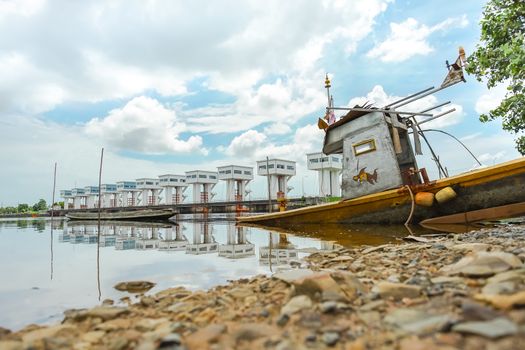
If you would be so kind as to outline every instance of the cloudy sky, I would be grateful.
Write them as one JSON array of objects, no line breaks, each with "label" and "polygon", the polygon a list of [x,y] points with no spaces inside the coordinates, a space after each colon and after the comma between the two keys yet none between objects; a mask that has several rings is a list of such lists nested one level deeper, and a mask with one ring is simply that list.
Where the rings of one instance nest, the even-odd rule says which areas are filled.
[{"label": "cloudy sky", "polygon": [[[341,106],[370,101],[380,106],[388,101],[440,83],[446,74],[445,60],[455,60],[459,44],[471,53],[479,37],[479,21],[483,5],[478,1],[334,0],[313,1],[301,0],[280,1],[234,0],[208,1],[110,0],[100,1],[0,0],[0,206],[51,198],[54,161],[58,163],[57,190],[97,184],[100,149],[105,148],[103,182],[107,183],[199,169],[212,170],[221,165],[235,164],[254,166],[256,160],[274,156],[298,161],[298,175],[291,181],[292,195],[317,193],[316,174],[305,170],[305,153],[320,151],[324,134],[315,125],[326,105],[324,74],[330,73],[335,104]],[[418,108],[450,100],[457,111],[427,127],[439,127],[461,138],[486,165],[519,157],[513,146],[513,136],[502,131],[499,123],[481,124],[477,117],[498,103],[505,89],[488,90],[471,76],[466,81],[409,107]],[[439,134],[429,135],[430,140],[451,173],[469,170],[475,161],[451,139]],[[260,178],[252,182],[253,197],[263,197],[265,180]],[[417,161],[436,174],[427,151]],[[217,199],[224,195],[224,188],[217,185]]]}]

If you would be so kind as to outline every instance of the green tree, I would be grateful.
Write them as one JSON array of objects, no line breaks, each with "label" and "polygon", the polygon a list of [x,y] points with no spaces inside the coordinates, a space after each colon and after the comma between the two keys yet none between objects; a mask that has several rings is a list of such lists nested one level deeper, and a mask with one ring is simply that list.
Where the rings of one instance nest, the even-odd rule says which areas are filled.
[{"label": "green tree", "polygon": [[500,105],[486,114],[479,116],[482,122],[502,118],[503,129],[517,134],[516,147],[521,154],[525,154],[525,137],[523,133],[525,129],[525,0],[489,0],[484,9],[481,23],[481,33],[480,42],[477,46],[475,52],[469,57],[466,69],[468,73],[474,74],[479,81],[486,81],[488,89],[492,88],[499,84],[507,84],[507,93]]},{"label": "green tree", "polygon": [[34,210],[32,211],[42,211],[47,209],[47,204],[45,200],[44,199],[40,199],[37,203],[33,205],[32,209]]},{"label": "green tree", "polygon": [[29,209],[29,205],[25,203],[20,203],[22,204],[18,204],[17,211],[19,213],[23,213],[28,212],[30,208]]}]

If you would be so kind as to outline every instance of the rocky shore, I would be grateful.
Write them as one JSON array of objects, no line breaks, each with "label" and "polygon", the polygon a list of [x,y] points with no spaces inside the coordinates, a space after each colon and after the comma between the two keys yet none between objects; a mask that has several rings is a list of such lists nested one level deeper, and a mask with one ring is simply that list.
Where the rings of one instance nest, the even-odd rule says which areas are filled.
[{"label": "rocky shore", "polygon": [[190,291],[183,288],[172,288],[153,295],[140,295],[134,304],[126,297],[114,304],[110,299],[93,309],[67,310],[62,324],[49,326],[30,325],[15,333],[0,327],[0,350],[15,349],[256,349],[434,349],[525,349],[525,225],[511,225],[466,233],[429,237],[415,237],[404,243],[372,247],[344,248],[329,253],[315,253],[296,263],[293,269],[268,276],[261,276],[233,281],[206,291]]}]

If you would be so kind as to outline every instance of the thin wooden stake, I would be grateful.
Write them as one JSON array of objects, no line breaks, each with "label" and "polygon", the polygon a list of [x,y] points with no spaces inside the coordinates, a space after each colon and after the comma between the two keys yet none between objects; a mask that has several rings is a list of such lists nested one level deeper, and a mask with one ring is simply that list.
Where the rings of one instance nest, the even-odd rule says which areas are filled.
[{"label": "thin wooden stake", "polygon": [[100,275],[100,244],[101,226],[100,222],[101,214],[101,182],[102,172],[103,160],[104,148],[102,148],[101,153],[99,172],[98,193],[98,221],[97,244],[97,278],[98,296],[99,302],[101,298]]},{"label": "thin wooden stake", "polygon": [[57,168],[57,164],[55,161],[54,168],[53,189],[52,195],[51,210],[51,230],[50,235],[51,261],[50,271],[51,277],[50,275],[51,281],[53,278],[53,229],[54,209],[55,196],[56,188],[56,178]]}]

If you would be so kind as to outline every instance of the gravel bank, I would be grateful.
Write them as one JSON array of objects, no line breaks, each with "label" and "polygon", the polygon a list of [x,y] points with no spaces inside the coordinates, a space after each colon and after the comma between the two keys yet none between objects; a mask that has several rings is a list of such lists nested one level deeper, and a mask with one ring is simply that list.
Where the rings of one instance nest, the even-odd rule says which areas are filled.
[{"label": "gravel bank", "polygon": [[142,295],[135,304],[125,298],[115,306],[108,300],[96,308],[66,311],[62,324],[45,327],[30,325],[15,333],[0,328],[0,349],[110,349],[324,349],[521,349],[525,341],[525,225],[510,225],[462,234],[416,239],[402,244],[390,244],[312,254],[293,269],[273,275],[238,280],[209,290],[192,292],[182,288],[172,288],[153,295]]}]

